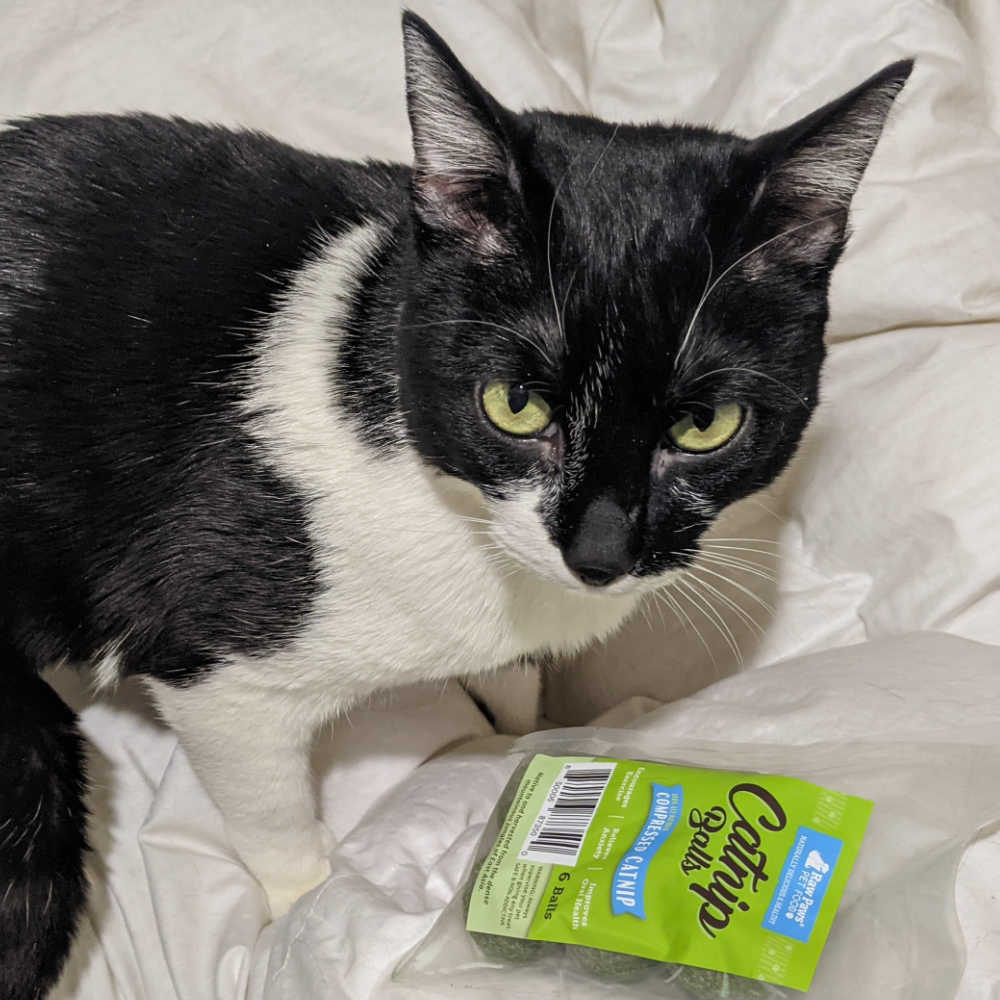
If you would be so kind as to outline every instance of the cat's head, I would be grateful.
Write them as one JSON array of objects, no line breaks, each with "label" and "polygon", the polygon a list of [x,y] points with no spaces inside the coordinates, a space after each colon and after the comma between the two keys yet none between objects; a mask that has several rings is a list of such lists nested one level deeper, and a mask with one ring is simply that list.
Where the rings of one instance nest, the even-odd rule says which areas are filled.
[{"label": "cat's head", "polygon": [[892,64],[849,93],[788,128],[753,140],[704,128],[621,124],[544,111],[512,113],[487,94],[424,21],[404,15],[408,106],[415,151],[412,192],[416,263],[400,328],[401,399],[410,436],[427,463],[479,487],[490,510],[494,541],[515,561],[565,586],[617,594],[648,588],[690,562],[700,535],[723,508],[771,483],[792,456],[817,401],[830,275],[847,238],[849,206],[894,99],[910,74],[911,62]]}]

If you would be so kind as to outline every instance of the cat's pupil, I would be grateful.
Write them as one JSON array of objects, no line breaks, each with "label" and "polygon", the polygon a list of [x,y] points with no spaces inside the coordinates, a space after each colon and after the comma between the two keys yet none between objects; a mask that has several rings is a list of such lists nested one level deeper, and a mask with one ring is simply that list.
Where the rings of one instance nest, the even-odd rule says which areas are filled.
[{"label": "cat's pupil", "polygon": [[692,421],[696,429],[700,432],[704,432],[713,422],[715,418],[715,412],[713,408],[707,407],[696,409],[691,415]]},{"label": "cat's pupil", "polygon": [[508,405],[512,413],[519,413],[527,404],[531,393],[522,385],[512,385],[508,391]]}]

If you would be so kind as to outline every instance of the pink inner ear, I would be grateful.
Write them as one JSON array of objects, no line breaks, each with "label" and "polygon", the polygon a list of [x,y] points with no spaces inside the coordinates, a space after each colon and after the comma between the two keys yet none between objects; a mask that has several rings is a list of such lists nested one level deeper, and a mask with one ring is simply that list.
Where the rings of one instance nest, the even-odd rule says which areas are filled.
[{"label": "pink inner ear", "polygon": [[418,174],[416,181],[419,214],[428,225],[454,233],[478,251],[492,254],[509,250],[508,243],[485,210],[485,197],[482,178],[443,174]]},{"label": "pink inner ear", "polygon": [[[825,258],[834,244],[844,240],[847,217],[846,210],[829,211],[829,206],[813,206],[803,203],[801,214],[790,210],[785,227],[770,238],[749,251],[741,265],[742,271],[748,278],[758,279],[785,262],[797,260],[818,262]],[[827,208],[826,214],[819,214],[822,208]],[[810,216],[811,209],[816,213]]]}]

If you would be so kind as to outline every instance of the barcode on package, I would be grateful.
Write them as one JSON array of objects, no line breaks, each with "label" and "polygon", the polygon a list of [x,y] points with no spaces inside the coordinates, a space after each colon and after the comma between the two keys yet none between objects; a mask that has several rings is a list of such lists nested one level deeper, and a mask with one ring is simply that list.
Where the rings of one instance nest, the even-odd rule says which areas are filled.
[{"label": "barcode on package", "polygon": [[554,782],[518,856],[518,860],[554,864],[571,867],[576,865],[584,840],[616,766],[612,763],[577,762],[565,764],[559,776]]}]

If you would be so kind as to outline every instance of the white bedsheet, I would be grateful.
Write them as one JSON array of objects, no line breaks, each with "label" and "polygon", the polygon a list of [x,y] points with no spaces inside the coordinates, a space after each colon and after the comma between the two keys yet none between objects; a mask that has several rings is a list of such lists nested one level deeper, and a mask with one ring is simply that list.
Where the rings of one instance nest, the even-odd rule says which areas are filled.
[{"label": "white bedsheet", "polygon": [[[662,711],[646,723],[676,738],[722,725],[742,739],[932,739],[1000,742],[1000,393],[1000,7],[995,0],[843,0],[822,4],[801,0],[435,0],[414,2],[497,97],[513,106],[546,105],[622,118],[708,121],[752,133],[786,123],[898,57],[915,54],[919,61],[856,201],[854,239],[835,277],[825,400],[794,469],[758,503],[743,503],[714,534],[782,541],[776,583],[747,572],[728,591],[766,630],[762,639],[726,612],[750,670]],[[384,976],[451,894],[497,785],[499,769],[472,755],[500,750],[466,697],[457,688],[396,694],[388,707],[357,712],[324,749],[337,763],[324,769],[324,816],[343,842],[333,881],[268,928],[259,889],[232,856],[217,818],[171,736],[151,721],[128,686],[116,699],[84,708],[84,725],[95,746],[96,894],[59,998],[373,998],[391,995]],[[297,144],[338,154],[408,158],[397,6],[388,0],[265,2],[173,0],[36,0],[0,9],[0,115],[135,108],[260,127]],[[549,714],[561,722],[581,722],[620,704],[625,712],[672,700],[736,669],[720,630],[688,604],[712,656],[689,627],[652,615],[559,673],[550,686]],[[969,850],[959,882],[959,903],[970,956],[960,1000],[1000,1000],[1000,837],[993,835]],[[468,737],[482,737],[460,755],[419,766],[438,749]],[[72,701],[88,701],[70,676],[58,679]],[[371,842],[380,844],[378,872],[361,863]]]}]

